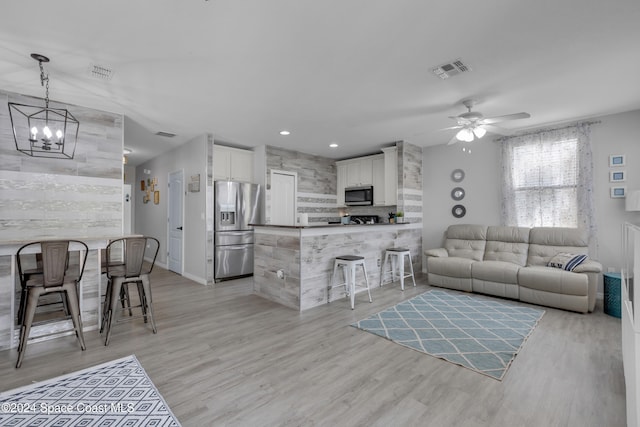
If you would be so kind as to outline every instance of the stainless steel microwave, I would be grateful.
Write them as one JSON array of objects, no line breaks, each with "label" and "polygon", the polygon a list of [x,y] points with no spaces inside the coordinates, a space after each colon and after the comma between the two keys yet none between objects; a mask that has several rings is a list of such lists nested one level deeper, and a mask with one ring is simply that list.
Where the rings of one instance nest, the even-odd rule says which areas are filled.
[{"label": "stainless steel microwave", "polygon": [[364,206],[373,205],[373,186],[365,186],[361,187],[357,187],[345,188],[345,204],[348,206]]}]

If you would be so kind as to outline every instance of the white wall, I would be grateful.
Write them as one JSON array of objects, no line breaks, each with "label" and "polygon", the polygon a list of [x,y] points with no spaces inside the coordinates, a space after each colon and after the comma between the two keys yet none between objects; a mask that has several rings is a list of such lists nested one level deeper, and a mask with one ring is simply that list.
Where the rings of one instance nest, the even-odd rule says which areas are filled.
[{"label": "white wall", "polygon": [[[200,192],[191,193],[186,191],[184,199],[183,236],[184,249],[183,256],[184,263],[183,276],[202,283],[206,283],[206,246],[207,240],[206,225],[206,191],[207,135],[202,135],[175,149],[138,166],[136,170],[137,184],[134,184],[135,202],[135,232],[157,238],[161,242],[157,262],[161,265],[167,266],[167,212],[168,190],[167,185],[169,172],[184,170],[185,191],[192,175],[200,174]],[[140,180],[154,177],[158,179],[158,187],[160,194],[160,203],[156,206],[152,200],[145,204],[142,200],[144,195],[140,188]],[[149,170],[150,174],[145,174],[143,170]]]},{"label": "white wall", "polygon": [[[474,145],[470,154],[462,151],[460,145],[441,145],[423,148],[423,249],[441,247],[444,232],[450,224],[499,224],[501,207],[500,190],[500,172],[499,168],[500,148],[497,143],[483,141],[482,143]],[[452,207],[457,204],[462,204],[466,209],[466,216],[458,219],[451,214]],[[462,187],[465,191],[465,197],[460,201],[454,201],[451,197],[451,190],[456,187]],[[462,169],[465,173],[464,179],[458,183],[451,180],[451,172],[456,169]]]},{"label": "white wall", "polygon": [[602,122],[592,126],[592,133],[594,168],[594,190],[597,224],[598,252],[596,256],[603,264],[605,271],[610,267],[618,271],[621,266],[622,244],[621,240],[622,225],[626,220],[640,225],[640,212],[625,212],[624,199],[610,198],[610,188],[613,184],[609,183],[609,154],[626,154],[626,166],[618,168],[627,172],[627,181],[623,184],[629,189],[640,189],[640,110],[597,118]]},{"label": "white wall", "polygon": [[[439,247],[445,230],[452,223],[472,223],[492,225],[500,224],[501,195],[500,180],[500,145],[490,141],[483,141],[472,146],[472,154],[462,153],[460,145],[427,147],[423,149],[424,211],[423,244],[424,249]],[[624,199],[610,199],[609,164],[609,154],[625,154],[627,166],[623,168],[627,173],[627,189],[640,189],[640,110],[629,112],[594,118],[601,122],[591,126],[592,145],[594,165],[594,199],[596,212],[597,236],[596,252],[591,255],[602,263],[606,272],[608,268],[619,270],[621,254],[621,228],[623,222],[628,221],[640,224],[640,212],[624,212]],[[454,218],[450,211],[455,202],[450,198],[450,191],[457,185],[450,178],[451,171],[457,168],[463,169],[467,175],[460,185],[467,193],[461,202],[467,209],[467,215],[461,219]]]}]

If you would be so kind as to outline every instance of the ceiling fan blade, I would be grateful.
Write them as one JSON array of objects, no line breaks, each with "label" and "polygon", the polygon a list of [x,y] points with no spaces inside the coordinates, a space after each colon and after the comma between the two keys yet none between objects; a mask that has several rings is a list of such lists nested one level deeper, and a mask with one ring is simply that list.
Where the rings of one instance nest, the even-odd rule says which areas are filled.
[{"label": "ceiling fan blade", "polygon": [[509,136],[513,134],[513,131],[495,126],[483,124],[482,126],[487,132],[491,132],[491,133],[505,136]]},{"label": "ceiling fan blade", "polygon": [[530,114],[525,112],[516,113],[507,115],[499,116],[484,118],[479,121],[482,124],[491,124],[511,120],[530,118]]},{"label": "ceiling fan blade", "polygon": [[455,125],[457,126],[453,126],[439,129],[440,131],[444,131],[458,129],[460,129],[464,126],[460,125]]},{"label": "ceiling fan blade", "polygon": [[449,141],[447,144],[447,145],[451,145],[458,142],[456,135],[454,135]]}]

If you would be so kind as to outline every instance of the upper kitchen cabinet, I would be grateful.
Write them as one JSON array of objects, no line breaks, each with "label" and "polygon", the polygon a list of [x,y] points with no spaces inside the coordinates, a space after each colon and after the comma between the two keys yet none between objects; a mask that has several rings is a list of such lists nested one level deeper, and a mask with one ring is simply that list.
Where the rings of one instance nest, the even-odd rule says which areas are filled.
[{"label": "upper kitchen cabinet", "polygon": [[336,162],[337,176],[337,205],[340,207],[345,206],[344,196],[345,188],[373,185],[374,206],[390,206],[397,205],[398,172],[397,171],[397,147],[382,148],[383,154],[345,160]]},{"label": "upper kitchen cabinet", "polygon": [[354,187],[372,185],[373,183],[373,161],[372,156],[362,157],[364,158],[354,159],[346,162],[346,187]]},{"label": "upper kitchen cabinet", "polygon": [[[397,146],[385,148],[382,149],[384,155],[384,196],[383,205],[388,206],[397,205],[398,179],[397,150]],[[374,198],[375,196],[375,187],[374,189]]]},{"label": "upper kitchen cabinet", "polygon": [[223,146],[218,145],[214,145],[213,160],[213,168],[214,180],[225,180],[247,182],[253,182],[253,153],[252,151]]},{"label": "upper kitchen cabinet", "polygon": [[337,179],[337,206],[341,207],[345,206],[345,194],[344,190],[346,186],[347,165],[343,163],[337,162],[336,161]]},{"label": "upper kitchen cabinet", "polygon": [[384,170],[384,157],[380,156],[374,159],[372,163],[373,167],[373,170],[377,172],[373,174],[372,181],[373,179],[373,186],[374,190],[373,195],[374,196],[373,203],[374,206],[386,206],[386,200],[385,177],[383,172]]}]

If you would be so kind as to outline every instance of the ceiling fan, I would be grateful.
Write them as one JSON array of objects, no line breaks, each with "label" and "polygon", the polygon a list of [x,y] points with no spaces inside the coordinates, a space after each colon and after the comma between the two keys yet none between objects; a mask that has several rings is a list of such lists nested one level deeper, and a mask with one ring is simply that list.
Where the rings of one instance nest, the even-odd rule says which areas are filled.
[{"label": "ceiling fan", "polygon": [[455,136],[446,145],[450,145],[458,141],[472,142],[475,138],[479,139],[483,137],[487,131],[503,135],[507,134],[510,132],[493,124],[511,120],[529,118],[531,114],[523,112],[500,116],[488,117],[484,117],[482,113],[475,111],[471,111],[473,107],[477,104],[477,100],[473,99],[468,99],[461,102],[469,111],[457,116],[448,117],[457,121],[457,125],[443,129],[446,130],[459,129]]}]

